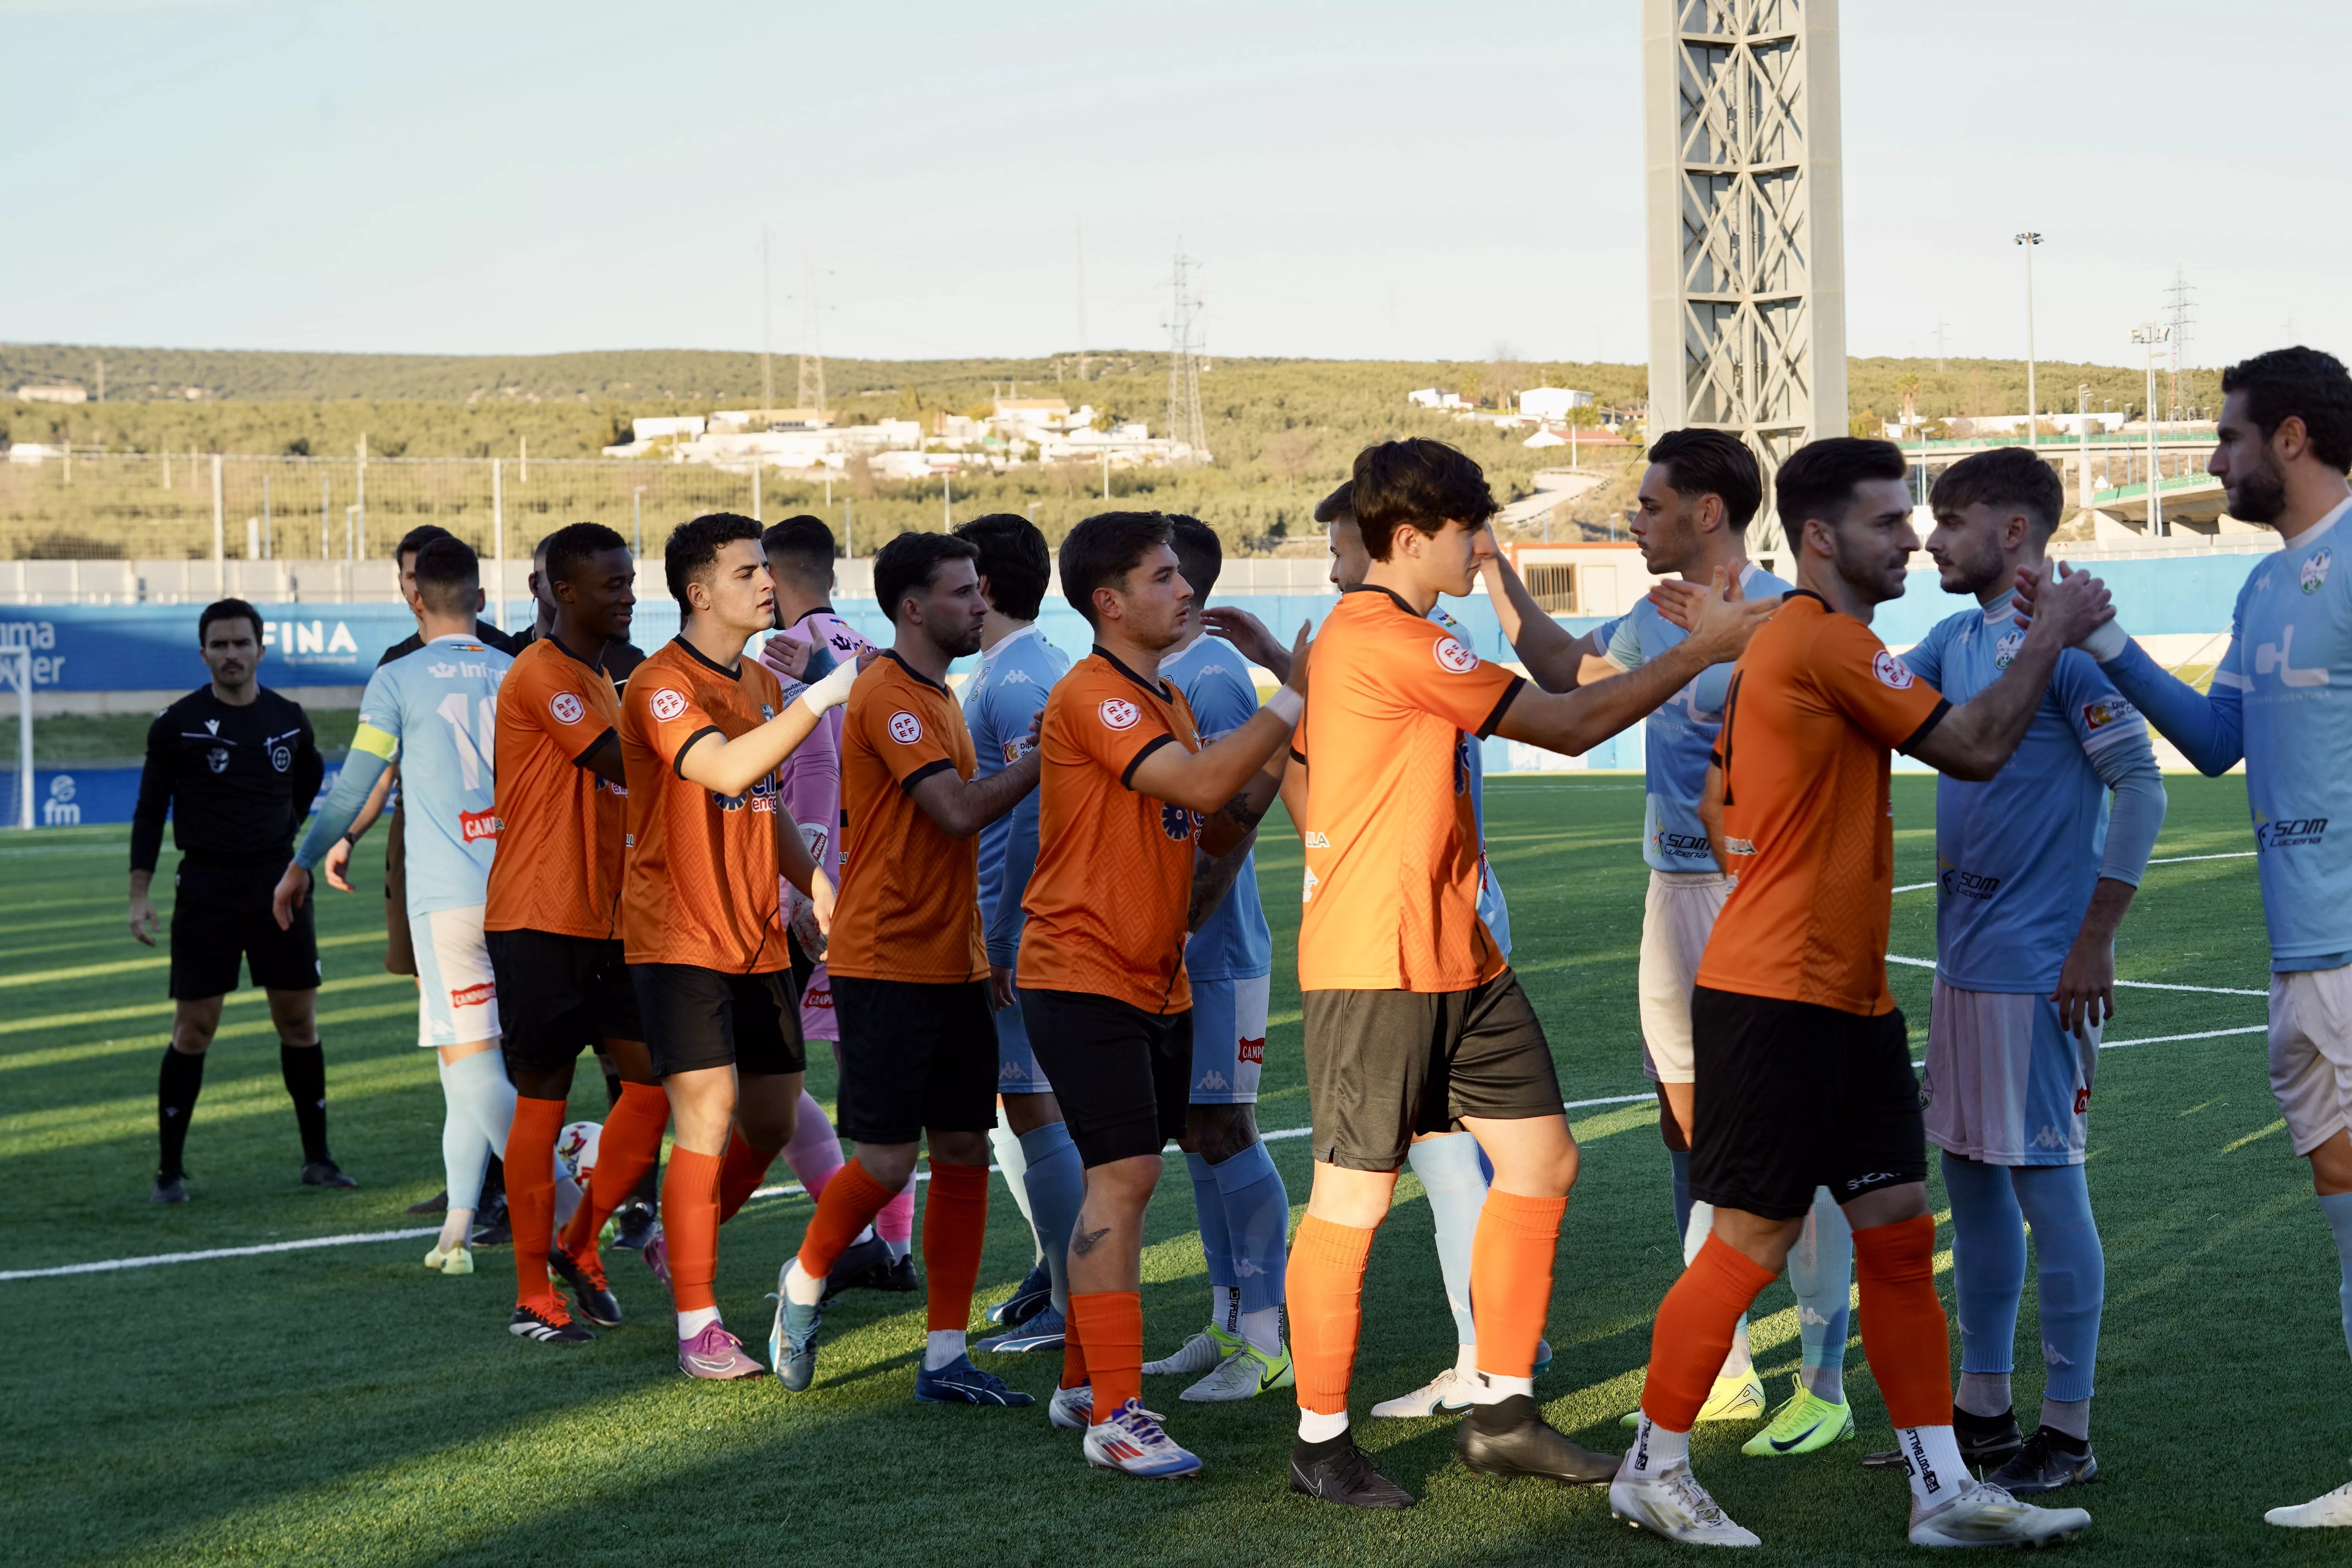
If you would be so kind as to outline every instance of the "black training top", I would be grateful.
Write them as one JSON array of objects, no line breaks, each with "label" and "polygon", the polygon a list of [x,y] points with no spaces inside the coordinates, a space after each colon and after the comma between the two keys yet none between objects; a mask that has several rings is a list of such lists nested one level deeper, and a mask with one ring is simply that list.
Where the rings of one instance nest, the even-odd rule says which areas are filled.
[{"label": "black training top", "polygon": [[290,858],[295,833],[309,814],[325,773],[310,722],[300,705],[264,687],[250,704],[236,708],[219,701],[207,684],[164,710],[152,724],[132,826],[131,869],[152,872],[158,862],[167,809],[173,822],[175,844],[184,855],[202,859],[284,862]]},{"label": "black training top", "polygon": [[[478,617],[474,626],[474,637],[488,647],[512,656],[520,652],[524,641],[503,632],[488,622]],[[409,636],[386,648],[379,659],[379,668],[422,648],[425,643],[421,632],[412,632]]]}]

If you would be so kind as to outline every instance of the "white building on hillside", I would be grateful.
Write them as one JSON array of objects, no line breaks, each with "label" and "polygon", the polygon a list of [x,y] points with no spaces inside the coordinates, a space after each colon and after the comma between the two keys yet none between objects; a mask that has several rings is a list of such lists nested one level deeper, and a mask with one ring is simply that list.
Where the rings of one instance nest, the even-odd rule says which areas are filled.
[{"label": "white building on hillside", "polygon": [[1458,410],[1471,406],[1460,395],[1433,388],[1425,388],[1410,392],[1408,401],[1418,406],[1437,411]]},{"label": "white building on hillside", "polygon": [[1572,410],[1591,405],[1595,400],[1591,394],[1569,389],[1543,386],[1522,391],[1518,397],[1518,412],[1523,416],[1551,422],[1563,421],[1569,418]]}]

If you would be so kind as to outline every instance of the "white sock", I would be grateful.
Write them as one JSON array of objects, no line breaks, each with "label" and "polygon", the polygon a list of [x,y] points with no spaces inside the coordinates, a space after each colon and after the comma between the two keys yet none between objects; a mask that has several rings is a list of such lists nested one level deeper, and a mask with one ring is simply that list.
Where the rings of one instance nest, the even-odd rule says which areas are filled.
[{"label": "white sock", "polygon": [[884,1244],[894,1263],[908,1257],[911,1249],[911,1239],[902,1240],[891,1240],[885,1237]]},{"label": "white sock", "polygon": [[1476,1343],[1473,1342],[1459,1344],[1457,1348],[1457,1359],[1454,1369],[1458,1376],[1465,1381],[1475,1382],[1476,1375]]},{"label": "white sock", "polygon": [[924,1359],[924,1370],[939,1371],[966,1354],[967,1342],[966,1331],[961,1330],[929,1331]]},{"label": "white sock", "polygon": [[445,1223],[437,1241],[438,1247],[446,1252],[462,1244],[468,1245],[474,1212],[472,1208],[446,1210],[445,1216]]},{"label": "white sock", "polygon": [[1478,1372],[1473,1382],[1472,1395],[1474,1404],[1484,1405],[1497,1404],[1516,1394],[1532,1395],[1533,1377],[1512,1377]]},{"label": "white sock", "polygon": [[720,1315],[717,1308],[679,1310],[677,1314],[677,1338],[682,1342],[691,1340],[706,1327],[720,1321]]},{"label": "white sock", "polygon": [[1249,1344],[1260,1352],[1270,1356],[1278,1353],[1281,1348],[1280,1334],[1281,1308],[1274,1307],[1240,1313],[1238,1319],[1239,1332]]},{"label": "white sock", "polygon": [[1311,1443],[1328,1442],[1343,1435],[1349,1430],[1349,1418],[1345,1411],[1332,1415],[1309,1411],[1302,1407],[1299,1412],[1298,1435],[1300,1440]]},{"label": "white sock", "polygon": [[815,1306],[822,1302],[826,1281],[824,1278],[809,1276],[795,1257],[788,1266],[783,1279],[783,1289],[788,1301],[798,1306]]},{"label": "white sock", "polygon": [[1626,1473],[1633,1479],[1653,1479],[1677,1465],[1688,1464],[1689,1432],[1674,1432],[1656,1425],[1644,1412],[1640,1418],[1635,1443],[1626,1460]]},{"label": "white sock", "polygon": [[1212,1321],[1230,1334],[1235,1332],[1241,1318],[1240,1293],[1237,1287],[1212,1286]]},{"label": "white sock", "polygon": [[1958,1448],[1953,1428],[1949,1425],[1896,1429],[1898,1449],[1905,1455],[1913,1498],[1922,1510],[1937,1508],[1954,1500],[1970,1482]]}]

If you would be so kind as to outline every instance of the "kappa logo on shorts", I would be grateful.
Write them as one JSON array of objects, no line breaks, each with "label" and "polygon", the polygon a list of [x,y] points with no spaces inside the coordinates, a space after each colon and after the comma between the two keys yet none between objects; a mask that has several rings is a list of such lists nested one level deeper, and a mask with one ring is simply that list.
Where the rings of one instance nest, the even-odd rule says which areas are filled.
[{"label": "kappa logo on shorts", "polygon": [[568,725],[578,723],[584,716],[586,708],[576,693],[566,691],[556,694],[550,702],[550,711],[558,722]]},{"label": "kappa logo on shorts", "polygon": [[482,840],[498,838],[502,827],[502,821],[494,811],[485,812],[473,812],[460,811],[459,817],[462,842],[469,844]]},{"label": "kappa logo on shorts", "polygon": [[1916,676],[1890,652],[1882,648],[1873,657],[1872,672],[1881,683],[1895,690],[1909,689],[1916,682]]},{"label": "kappa logo on shorts", "polygon": [[1244,1038],[1237,1042],[1237,1060],[1244,1063],[1264,1064],[1265,1041],[1262,1037],[1254,1039]]},{"label": "kappa logo on shorts", "polygon": [[922,725],[917,715],[903,710],[893,713],[888,721],[887,729],[892,740],[903,745],[911,745],[919,741],[923,733]]},{"label": "kappa logo on shorts", "polygon": [[682,693],[669,689],[663,689],[656,691],[649,701],[650,710],[657,721],[666,722],[675,720],[684,713],[688,706],[688,700]]},{"label": "kappa logo on shorts", "polygon": [[1441,668],[1454,674],[1469,673],[1477,667],[1479,660],[1474,650],[1454,637],[1447,636],[1437,638],[1433,645],[1433,656]]},{"label": "kappa logo on shorts", "polygon": [[1099,705],[1098,714],[1103,723],[1113,731],[1122,731],[1131,728],[1140,721],[1141,713],[1137,704],[1123,699],[1112,698],[1105,700]]},{"label": "kappa logo on shorts", "polygon": [[487,981],[450,991],[450,998],[453,1008],[482,1006],[489,1003],[495,996],[495,985]]}]

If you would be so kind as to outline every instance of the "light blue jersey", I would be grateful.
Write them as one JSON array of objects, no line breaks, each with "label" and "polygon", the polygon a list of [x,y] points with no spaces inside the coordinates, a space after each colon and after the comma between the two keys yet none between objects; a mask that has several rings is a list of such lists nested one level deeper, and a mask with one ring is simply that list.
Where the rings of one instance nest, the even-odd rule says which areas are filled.
[{"label": "light blue jersey", "polygon": [[[1195,982],[1253,978],[1271,974],[1272,940],[1260,899],[1253,853],[1245,856],[1225,898],[1186,945],[1186,971]],[[1203,746],[1247,723],[1260,706],[1247,663],[1231,645],[1204,634],[1179,654],[1161,659],[1160,676],[1181,689],[1192,709]]]},{"label": "light blue jersey", "polygon": [[[985,779],[1002,772],[1030,750],[1032,723],[1044,709],[1051,688],[1067,669],[1070,661],[1033,626],[1011,634],[986,652],[964,695],[964,717],[975,748],[977,779]],[[1034,789],[1011,811],[982,830],[979,850],[979,889],[989,961],[992,966],[1015,967],[1024,923],[1022,898],[1038,854],[1039,797]]]},{"label": "light blue jersey", "polygon": [[[1480,883],[1476,910],[1505,959],[1509,959],[1512,947],[1507,904],[1486,849],[1483,795],[1483,744],[1477,736],[1465,733],[1457,736],[1457,764],[1471,796],[1475,824],[1480,845]],[[1449,631],[1466,647],[1475,645],[1471,633],[1439,606],[1433,606],[1428,618]]]},{"label": "light blue jersey", "polygon": [[377,668],[365,689],[350,756],[295,858],[310,868],[346,830],[385,768],[397,760],[406,805],[406,894],[409,917],[484,904],[499,826],[495,811],[494,724],[498,689],[513,660],[468,635],[438,637],[410,654]]},{"label": "light blue jersey", "polygon": [[[1938,974],[1948,985],[1968,991],[2046,994],[2054,987],[2102,872],[2137,885],[2161,818],[2161,784],[2146,724],[2085,653],[2063,652],[2021,742],[2009,763],[1989,782],[1938,778],[1937,798]],[[1901,658],[1909,670],[1957,706],[1973,700],[2006,671],[2025,635],[2013,619],[2013,595],[2004,594],[1990,605],[1947,616]],[[2133,843],[2116,845],[2121,863],[2109,865],[2109,788],[2127,785],[2157,792],[2153,820],[2142,810],[2117,820]]]},{"label": "light blue jersey", "polygon": [[2334,570],[2335,545],[2352,542],[2336,536],[2352,502],[2347,500],[2287,547],[2255,566],[2237,596],[2229,647],[2204,696],[2172,677],[2135,644],[2103,668],[2111,679],[2201,772],[2216,775],[2243,759],[2274,972],[2325,970],[2352,963],[2352,568]]},{"label": "light blue jersey", "polygon": [[[1711,872],[1718,870],[1698,809],[1734,665],[1726,662],[1708,667],[1647,718],[1643,736],[1645,772],[1644,859],[1652,868],[1667,872]],[[1646,598],[1601,630],[1608,661],[1628,672],[1664,654],[1689,635],[1664,616]],[[1747,598],[1759,598],[1790,592],[1794,586],[1750,563],[1742,571],[1739,585]]]}]

